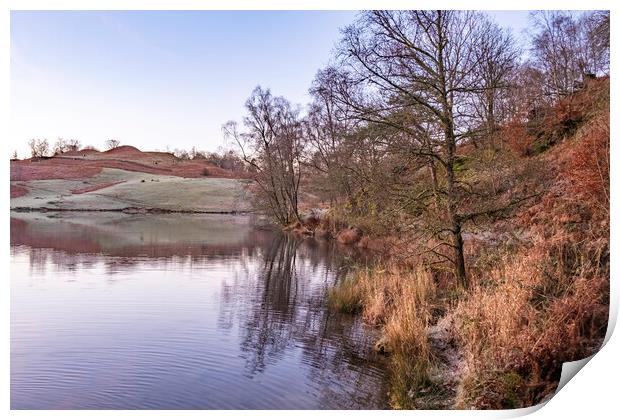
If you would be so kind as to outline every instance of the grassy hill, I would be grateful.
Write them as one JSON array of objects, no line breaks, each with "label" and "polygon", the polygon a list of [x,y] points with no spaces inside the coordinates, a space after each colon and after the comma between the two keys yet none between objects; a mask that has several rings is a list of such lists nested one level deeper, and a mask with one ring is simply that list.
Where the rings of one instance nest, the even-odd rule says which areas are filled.
[{"label": "grassy hill", "polygon": [[216,167],[205,160],[180,160],[170,153],[144,152],[130,146],[123,146],[104,152],[99,152],[89,149],[67,153],[49,158],[11,161],[11,208],[20,210],[76,210],[145,211],[150,210],[192,212],[239,212],[248,211],[247,182],[234,173]]}]

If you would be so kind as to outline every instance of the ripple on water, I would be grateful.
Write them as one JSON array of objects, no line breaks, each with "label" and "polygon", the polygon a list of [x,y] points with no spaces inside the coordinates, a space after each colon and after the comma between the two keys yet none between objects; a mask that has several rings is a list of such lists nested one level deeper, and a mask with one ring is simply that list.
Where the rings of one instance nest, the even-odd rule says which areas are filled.
[{"label": "ripple on water", "polygon": [[[205,243],[187,243],[171,229],[164,230],[168,236],[152,240],[146,248],[133,238],[171,222],[168,215],[146,219],[124,217],[98,225],[77,220],[38,218],[11,225],[11,407],[15,409],[220,409],[385,408],[384,360],[369,351],[375,336],[356,319],[329,312],[325,300],[327,288],[335,281],[341,266],[329,244],[304,243],[284,235],[251,229],[247,223],[234,222],[235,235],[222,235],[221,228],[212,235],[205,229]],[[218,226],[218,217],[192,218],[173,222],[184,233],[200,222]],[[87,237],[89,249],[99,249],[97,253],[80,252],[79,238]]]}]

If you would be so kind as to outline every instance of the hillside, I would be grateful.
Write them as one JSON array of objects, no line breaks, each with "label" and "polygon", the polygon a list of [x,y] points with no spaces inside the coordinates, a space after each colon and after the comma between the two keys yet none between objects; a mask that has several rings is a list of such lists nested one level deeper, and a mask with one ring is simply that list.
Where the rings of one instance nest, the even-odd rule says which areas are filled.
[{"label": "hillside", "polygon": [[[391,225],[392,231],[378,228],[369,223],[367,218],[351,217],[322,223],[325,228],[359,226],[363,232],[383,231],[377,238],[371,234],[357,239],[358,248],[377,243],[386,263],[370,270],[363,269],[331,291],[333,307],[346,312],[360,312],[365,321],[381,329],[385,337],[378,344],[381,351],[392,353],[392,405],[403,408],[479,408],[492,409],[526,407],[548,399],[556,390],[563,363],[591,356],[601,346],[608,320],[610,259],[609,236],[609,126],[609,77],[589,81],[584,88],[543,110],[542,117],[513,123],[503,128],[498,137],[504,145],[501,154],[509,156],[497,168],[495,178],[509,180],[498,184],[497,202],[528,189],[528,198],[500,215],[481,219],[467,227],[464,237],[465,256],[471,284],[468,288],[459,287],[445,270],[419,257],[416,230],[394,235],[398,226]],[[463,171],[471,171],[474,148],[462,147]],[[472,175],[470,182],[479,184],[484,178]]]},{"label": "hillside", "polygon": [[149,211],[216,212],[240,212],[250,210],[246,194],[247,181],[240,179],[240,175],[219,168],[204,160],[182,160],[169,153],[155,152],[143,152],[132,146],[122,146],[102,153],[89,148],[48,158],[39,158],[11,161],[11,209],[22,210],[101,210],[142,212]]},{"label": "hillside", "polygon": [[11,161],[11,181],[24,181],[50,179],[79,179],[91,177],[98,173],[104,168],[112,168],[158,175],[169,175],[190,178],[215,177],[220,178],[240,178],[239,174],[216,167],[206,160],[185,160],[175,157],[172,153],[160,152],[144,152],[132,146],[122,146],[102,152],[92,149],[86,149],[65,153],[47,158],[34,158]]},{"label": "hillside", "polygon": [[470,257],[476,268],[476,287],[453,308],[454,334],[464,356],[463,374],[458,389],[458,406],[483,408],[520,407],[536,404],[555,393],[563,363],[591,356],[600,347],[607,328],[609,301],[610,250],[609,245],[609,169],[610,125],[609,102],[609,77],[591,81],[581,90],[555,104],[538,123],[526,125],[519,143],[529,160],[538,162],[540,170],[530,175],[542,186],[539,197],[520,208],[513,217],[494,225],[527,232],[527,240],[480,244],[470,244]]}]

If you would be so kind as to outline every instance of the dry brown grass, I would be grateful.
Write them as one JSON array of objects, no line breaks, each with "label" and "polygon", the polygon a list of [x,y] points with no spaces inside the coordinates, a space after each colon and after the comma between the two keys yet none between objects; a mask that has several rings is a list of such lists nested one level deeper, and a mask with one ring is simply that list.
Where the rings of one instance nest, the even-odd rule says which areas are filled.
[{"label": "dry brown grass", "polygon": [[[404,275],[400,273],[388,277],[395,287],[394,294],[392,299],[393,305],[384,326],[385,339],[392,348],[394,354],[391,361],[391,403],[394,408],[401,408],[410,409],[415,407],[410,396],[410,392],[427,384],[431,365],[431,352],[427,330],[431,317],[430,304],[435,293],[434,286],[431,276],[422,269]],[[380,297],[378,303],[384,299]]]},{"label": "dry brown grass", "polygon": [[455,309],[456,322],[454,333],[460,341],[466,360],[466,369],[459,391],[457,407],[494,408],[524,407],[538,403],[556,389],[563,362],[580,359],[592,355],[599,347],[607,329],[609,293],[609,114],[602,114],[581,128],[571,141],[551,151],[544,160],[556,170],[556,178],[549,190],[536,205],[524,210],[515,221],[515,225],[529,229],[533,240],[516,252],[504,252],[492,270],[477,275],[475,286]]},{"label": "dry brown grass", "polygon": [[382,351],[390,354],[391,392],[391,405],[396,408],[415,408],[409,395],[410,391],[427,383],[431,362],[431,356],[427,328],[430,322],[432,305],[436,292],[432,276],[425,269],[406,270],[393,265],[386,267],[358,270],[330,291],[330,303],[336,308],[346,312],[360,313],[364,321],[368,324],[380,327],[383,333],[381,344]]},{"label": "dry brown grass", "polygon": [[388,346],[391,353],[391,402],[396,408],[415,408],[415,389],[429,385],[429,376],[433,369],[435,350],[428,336],[432,311],[438,307],[447,313],[446,319],[455,320],[450,329],[463,359],[457,366],[458,385],[455,406],[459,408],[481,408],[498,409],[524,407],[539,403],[556,390],[563,362],[589,357],[600,347],[607,328],[609,301],[609,79],[601,79],[575,97],[556,105],[534,136],[516,124],[506,143],[526,154],[535,139],[547,141],[536,156],[527,156],[528,162],[538,162],[530,176],[539,177],[543,194],[507,221],[484,227],[492,233],[503,230],[526,232],[517,241],[467,243],[468,266],[472,286],[468,291],[449,286],[453,277],[442,283],[443,276],[432,276],[420,268],[407,271],[399,260],[391,257],[387,267],[360,271],[332,292],[332,299],[340,299],[340,308],[355,308],[367,323],[381,327],[384,334],[382,346]]},{"label": "dry brown grass", "polygon": [[362,310],[362,306],[363,294],[364,290],[362,286],[358,284],[352,277],[347,277],[337,285],[337,287],[330,289],[328,296],[328,300],[331,307],[343,313],[355,314]]},{"label": "dry brown grass", "polygon": [[571,170],[566,174],[572,182],[572,191],[580,198],[597,207],[597,210],[609,216],[610,160],[610,128],[609,113],[607,112],[594,120],[578,133],[577,139],[578,143],[569,156]]},{"label": "dry brown grass", "polygon": [[588,262],[582,261],[577,263],[579,273],[573,276],[563,275],[559,270],[549,273],[553,258],[550,254],[540,255],[536,247],[516,256],[506,257],[498,264],[499,268],[489,275],[495,284],[491,286],[476,286],[457,307],[455,313],[457,321],[454,333],[459,338],[466,361],[466,370],[460,387],[457,406],[461,408],[510,408],[534,405],[555,390],[563,362],[590,356],[599,346],[607,325],[608,277],[606,271],[596,269]]}]

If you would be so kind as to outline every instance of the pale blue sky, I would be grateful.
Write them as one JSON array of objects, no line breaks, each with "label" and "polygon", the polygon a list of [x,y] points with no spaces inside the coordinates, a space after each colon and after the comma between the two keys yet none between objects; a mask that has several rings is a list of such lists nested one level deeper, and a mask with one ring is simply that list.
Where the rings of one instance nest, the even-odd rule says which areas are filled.
[{"label": "pale blue sky", "polygon": [[[339,35],[339,30],[354,19],[355,11],[230,11],[123,11],[75,12],[53,11],[12,11],[11,16],[11,150],[16,149],[21,157],[27,156],[27,141],[31,138],[48,138],[52,143],[59,137],[80,139],[83,144],[102,147],[106,139],[115,138],[144,150],[188,148],[215,150],[223,144],[221,125],[231,119],[240,120],[244,112],[243,105],[253,88],[259,84],[303,106],[308,100],[307,90],[317,70],[327,64]],[[491,12],[499,24],[512,27],[517,36],[527,24],[528,12]]]}]

